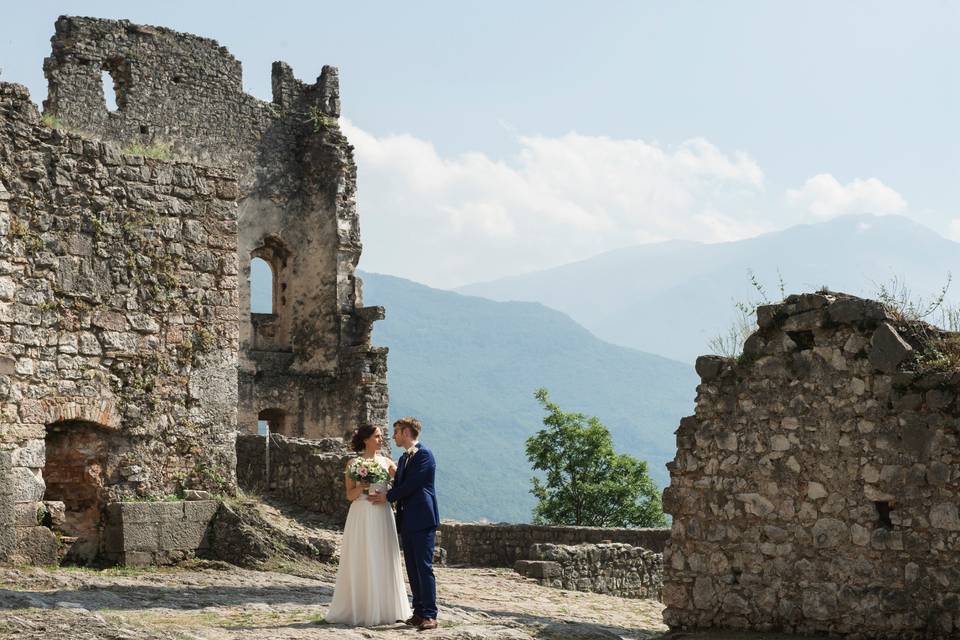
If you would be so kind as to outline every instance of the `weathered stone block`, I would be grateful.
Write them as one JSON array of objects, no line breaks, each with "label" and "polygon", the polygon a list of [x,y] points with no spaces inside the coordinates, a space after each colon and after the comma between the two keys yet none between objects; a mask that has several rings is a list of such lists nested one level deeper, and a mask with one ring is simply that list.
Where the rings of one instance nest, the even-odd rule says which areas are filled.
[{"label": "weathered stone block", "polygon": [[950,531],[960,531],[960,515],[957,504],[951,503],[941,503],[933,506],[930,512],[930,518],[931,526],[936,528],[943,529]]},{"label": "weathered stone block", "polygon": [[528,576],[539,579],[548,579],[562,576],[562,569],[560,564],[556,562],[546,561],[535,561],[528,568]]},{"label": "weathered stone block", "polygon": [[784,332],[810,331],[822,327],[824,322],[824,313],[820,310],[811,310],[789,316],[782,324],[782,328]]},{"label": "weathered stone block", "polygon": [[16,547],[13,557],[14,561],[26,564],[47,565],[58,565],[58,544],[56,536],[51,530],[44,527],[34,525],[26,527],[16,527]]},{"label": "weathered stone block", "polygon": [[205,548],[209,546],[209,542],[207,538],[208,523],[181,520],[180,522],[171,522],[163,525],[159,531],[159,549],[164,551],[183,550],[195,551],[200,548]]},{"label": "weathered stone block", "polygon": [[124,552],[135,551],[156,551],[160,549],[160,533],[161,529],[160,525],[144,523],[124,523],[121,529],[122,541],[120,544]]},{"label": "weathered stone block", "polygon": [[785,318],[785,307],[781,304],[773,304],[769,305],[761,305],[756,308],[757,323],[759,328],[764,329],[774,326],[778,318]]},{"label": "weathered stone block", "polygon": [[876,301],[853,298],[837,300],[830,305],[828,311],[829,317],[833,322],[845,324],[882,322],[891,319],[890,315],[883,304]]},{"label": "weathered stone block", "polygon": [[725,368],[729,366],[732,361],[728,358],[724,358],[720,356],[707,355],[697,358],[695,366],[696,371],[703,382],[709,382],[717,378]]},{"label": "weathered stone block", "polygon": [[16,545],[14,506],[15,505],[11,491],[10,473],[11,465],[9,452],[0,450],[0,562],[7,561],[14,552]]},{"label": "weathered stone block", "polygon": [[37,526],[41,524],[38,520],[38,511],[41,507],[42,503],[16,503],[14,507],[14,525],[20,527],[28,527]]},{"label": "weathered stone block", "polygon": [[45,513],[45,520],[44,524],[54,529],[58,529],[65,523],[66,515],[65,504],[61,501],[45,501],[42,503]]},{"label": "weathered stone block", "polygon": [[188,501],[183,503],[184,516],[187,521],[208,524],[213,518],[220,504],[216,501],[210,500],[201,500],[199,501]]},{"label": "weathered stone block", "polygon": [[871,349],[869,355],[870,362],[876,369],[889,373],[893,373],[897,370],[898,366],[913,355],[913,349],[890,324],[884,323],[875,330],[871,339]]},{"label": "weathered stone block", "polygon": [[[12,451],[11,456],[12,465],[37,469],[43,468],[46,463],[46,452],[45,441],[38,439],[27,441]],[[40,415],[41,419],[36,421],[42,422],[43,413],[41,409]]]},{"label": "weathered stone block", "polygon": [[156,523],[171,519],[178,520],[183,518],[183,510],[182,503],[178,502],[169,503],[165,502],[122,502],[109,504],[107,508],[110,520],[124,525],[131,524]]},{"label": "weathered stone block", "polygon": [[39,470],[34,470],[24,467],[12,467],[10,474],[12,485],[12,494],[14,502],[26,502],[35,503],[42,500],[45,490],[45,484]]}]

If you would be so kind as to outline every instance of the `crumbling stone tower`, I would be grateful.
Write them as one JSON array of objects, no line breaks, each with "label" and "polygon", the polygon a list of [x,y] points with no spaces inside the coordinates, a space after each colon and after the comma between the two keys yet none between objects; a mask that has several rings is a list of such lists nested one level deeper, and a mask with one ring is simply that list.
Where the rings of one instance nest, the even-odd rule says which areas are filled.
[{"label": "crumbling stone tower", "polygon": [[[170,145],[172,156],[237,170],[240,350],[238,419],[241,430],[255,432],[258,420],[266,420],[276,433],[307,437],[340,436],[364,422],[386,422],[386,350],[370,348],[371,323],[382,317],[382,308],[362,308],[361,283],[353,274],[361,249],[355,198],[356,172],[351,147],[339,129],[340,102],[338,72],[326,66],[315,84],[307,85],[295,79],[288,64],[275,62],[272,75],[273,101],[267,104],[242,92],[240,63],[213,40],[123,21],[60,17],[52,40],[53,52],[44,65],[50,92],[43,109],[59,118],[63,125],[122,145]],[[265,260],[273,270],[272,314],[250,314],[250,263],[255,257]],[[101,79],[104,72],[111,77],[117,110],[108,111]]]},{"label": "crumbling stone tower", "polygon": [[[384,310],[363,307],[355,268],[360,252],[352,149],[338,128],[339,93],[336,69],[326,66],[315,85],[299,83],[284,62],[273,65],[273,102],[264,103],[242,92],[240,63],[213,40],[123,21],[60,17],[44,69],[50,86],[42,118],[22,86],[0,82],[0,561],[55,563],[59,545],[48,525],[55,521],[79,561],[90,561],[105,550],[104,519],[108,502],[168,496],[184,488],[230,491],[235,483],[236,429],[255,432],[258,420],[268,420],[275,431],[309,437],[340,436],[362,422],[386,423],[386,350],[370,346],[370,328]],[[253,258],[265,259],[273,271],[272,313],[250,314],[248,276]],[[177,532],[166,524],[156,532],[162,542]],[[111,110],[104,94],[104,76],[117,106]]]}]

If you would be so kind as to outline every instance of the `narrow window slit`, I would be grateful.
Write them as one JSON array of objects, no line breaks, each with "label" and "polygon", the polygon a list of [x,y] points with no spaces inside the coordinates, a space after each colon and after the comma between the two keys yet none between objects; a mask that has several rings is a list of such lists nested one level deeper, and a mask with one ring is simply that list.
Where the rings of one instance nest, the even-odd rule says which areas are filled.
[{"label": "narrow window slit", "polygon": [[889,530],[893,529],[893,524],[890,517],[890,512],[893,510],[889,502],[885,501],[875,501],[874,503],[878,516],[879,525],[884,528]]}]

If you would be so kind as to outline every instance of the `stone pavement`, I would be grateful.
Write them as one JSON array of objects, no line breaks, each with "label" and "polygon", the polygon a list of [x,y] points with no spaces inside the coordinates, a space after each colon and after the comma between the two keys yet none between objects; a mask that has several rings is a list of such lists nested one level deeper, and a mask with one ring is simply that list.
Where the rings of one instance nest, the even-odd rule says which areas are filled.
[{"label": "stone pavement", "polygon": [[[198,562],[185,568],[97,571],[74,569],[0,568],[0,638],[26,640],[161,639],[165,640],[290,639],[409,639],[422,636],[408,626],[394,625],[371,629],[326,625],[322,621],[332,594],[335,566],[303,563],[276,567],[274,571],[249,571],[218,563]],[[628,599],[542,587],[506,569],[446,568],[437,568],[441,628],[428,636],[435,640],[563,638],[653,638],[667,631],[661,620],[662,605],[657,601]]]}]

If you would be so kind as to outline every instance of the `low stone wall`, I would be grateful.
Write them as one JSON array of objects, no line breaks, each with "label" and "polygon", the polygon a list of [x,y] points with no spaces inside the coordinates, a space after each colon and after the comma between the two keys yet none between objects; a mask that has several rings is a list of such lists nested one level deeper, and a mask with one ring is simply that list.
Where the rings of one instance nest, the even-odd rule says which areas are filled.
[{"label": "low stone wall", "polygon": [[465,523],[445,521],[441,524],[440,532],[448,563],[482,566],[513,567],[518,560],[530,560],[529,553],[532,545],[541,544],[574,545],[586,543],[596,544],[608,542],[625,544],[646,549],[661,554],[670,534],[670,528],[644,529],[576,527],[534,525],[524,524],[489,524]]},{"label": "low stone wall", "polygon": [[[339,438],[316,440],[297,439],[271,434],[269,441],[269,453],[265,436],[243,434],[237,436],[237,468],[238,484],[243,490],[268,495],[328,517],[331,523],[343,526],[350,503],[345,498],[343,476],[346,462],[355,455]],[[266,478],[269,456],[269,482]]]},{"label": "low stone wall", "polygon": [[109,503],[107,507],[102,551],[100,557],[105,563],[134,566],[173,564],[205,552],[209,548],[208,529],[219,507],[219,502],[208,500],[198,501]]},{"label": "low stone wall", "polygon": [[586,591],[628,598],[647,598],[660,599],[663,580],[663,555],[643,548],[621,543],[572,545],[534,544],[529,551],[530,560],[519,560],[514,567],[521,574],[534,579],[542,585],[571,590]]}]

